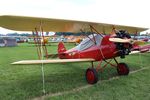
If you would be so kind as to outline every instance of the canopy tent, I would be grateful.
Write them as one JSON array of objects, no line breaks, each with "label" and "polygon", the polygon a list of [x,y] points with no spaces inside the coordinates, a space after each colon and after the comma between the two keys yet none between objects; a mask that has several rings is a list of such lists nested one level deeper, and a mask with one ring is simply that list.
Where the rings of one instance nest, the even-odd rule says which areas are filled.
[{"label": "canopy tent", "polygon": [[4,47],[5,45],[4,39],[2,38],[0,38],[0,47]]},{"label": "canopy tent", "polygon": [[0,40],[0,47],[4,47],[4,46],[8,47],[12,47],[17,46],[17,42],[15,38],[7,37],[1,37]]}]

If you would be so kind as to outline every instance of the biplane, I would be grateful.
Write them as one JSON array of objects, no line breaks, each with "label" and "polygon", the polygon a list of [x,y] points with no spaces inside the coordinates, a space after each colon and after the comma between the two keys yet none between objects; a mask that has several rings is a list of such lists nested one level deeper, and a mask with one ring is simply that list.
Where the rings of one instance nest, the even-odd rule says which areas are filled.
[{"label": "biplane", "polygon": [[[11,64],[47,64],[52,63],[83,62],[89,62],[91,63],[91,67],[87,68],[85,76],[88,83],[91,84],[95,84],[98,80],[98,71],[102,70],[108,65],[110,65],[116,69],[119,75],[128,75],[129,73],[129,68],[127,64],[122,62],[121,63],[117,61],[116,57],[120,57],[123,58],[130,53],[133,47],[132,46],[136,41],[131,39],[130,34],[138,33],[147,30],[147,28],[136,27],[120,25],[108,24],[104,23],[88,22],[83,21],[67,20],[60,19],[44,18],[29,17],[23,16],[15,16],[3,15],[5,16],[0,16],[0,25],[1,27],[13,30],[20,31],[31,31],[34,33],[51,32],[49,31],[58,32],[71,32],[75,33],[79,32],[83,32],[83,34],[86,34],[86,32],[91,32],[91,35],[87,36],[87,38],[83,40],[80,44],[73,48],[69,50],[67,50],[62,42],[61,41],[58,45],[58,54],[55,54],[60,58],[58,59],[50,59],[42,60],[44,59],[34,60],[26,60],[18,61]],[[93,63],[96,62],[96,61],[100,63],[95,68]],[[102,67],[102,62],[106,62],[105,63]],[[114,60],[115,64],[112,61]]]}]

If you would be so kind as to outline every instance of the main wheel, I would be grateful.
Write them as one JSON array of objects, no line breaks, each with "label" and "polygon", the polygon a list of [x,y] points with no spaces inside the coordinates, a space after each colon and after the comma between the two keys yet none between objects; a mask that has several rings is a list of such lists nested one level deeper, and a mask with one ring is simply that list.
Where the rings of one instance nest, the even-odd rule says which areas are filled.
[{"label": "main wheel", "polygon": [[88,68],[86,71],[86,79],[89,84],[93,84],[97,83],[98,79],[98,75],[96,69],[92,68]]},{"label": "main wheel", "polygon": [[118,74],[121,75],[128,75],[129,73],[129,69],[127,65],[128,64],[123,63],[119,63],[117,67]]}]

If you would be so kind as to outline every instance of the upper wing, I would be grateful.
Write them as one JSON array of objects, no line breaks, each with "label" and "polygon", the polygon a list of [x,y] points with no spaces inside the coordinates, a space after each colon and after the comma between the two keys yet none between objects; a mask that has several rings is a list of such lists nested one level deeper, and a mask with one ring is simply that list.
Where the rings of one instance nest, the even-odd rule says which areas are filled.
[{"label": "upper wing", "polygon": [[89,29],[89,25],[91,25],[99,32],[103,32],[108,33],[112,32],[113,27],[114,28],[120,30],[118,29],[123,29],[128,31],[130,33],[140,32],[148,29],[146,28],[135,27],[119,25],[109,24],[102,23],[88,22],[83,21],[67,20],[60,19],[44,18],[33,17],[17,16],[13,16],[3,15],[5,16],[0,16],[0,27],[2,27],[13,30],[20,31],[32,31],[37,27],[39,27],[39,25],[42,25],[44,31],[49,32],[49,31],[58,32],[79,32],[81,28],[82,29],[85,31],[90,31]]},{"label": "upper wing", "polygon": [[16,62],[11,63],[14,64],[43,64],[41,63],[45,64],[56,63],[66,63],[70,62],[68,63],[75,62],[85,62],[96,61],[94,59],[88,58],[86,59],[62,59],[48,60],[24,60]]}]

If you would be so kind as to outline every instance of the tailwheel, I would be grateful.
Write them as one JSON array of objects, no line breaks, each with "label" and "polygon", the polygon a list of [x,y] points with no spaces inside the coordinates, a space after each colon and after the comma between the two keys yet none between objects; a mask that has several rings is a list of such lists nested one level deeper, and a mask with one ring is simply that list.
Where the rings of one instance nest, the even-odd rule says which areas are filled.
[{"label": "tailwheel", "polygon": [[92,68],[88,68],[86,71],[86,79],[89,84],[93,84],[97,83],[98,79],[98,75],[96,69]]},{"label": "tailwheel", "polygon": [[119,63],[117,67],[117,71],[119,75],[128,75],[129,73],[129,69],[127,65],[128,64],[123,63]]}]

